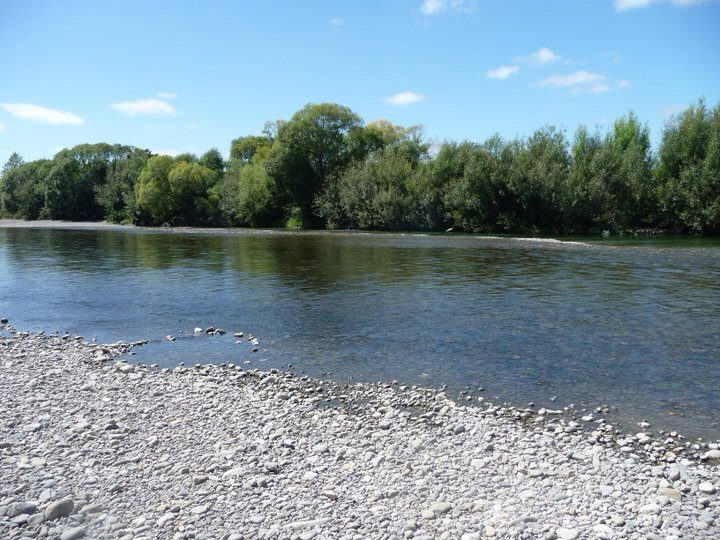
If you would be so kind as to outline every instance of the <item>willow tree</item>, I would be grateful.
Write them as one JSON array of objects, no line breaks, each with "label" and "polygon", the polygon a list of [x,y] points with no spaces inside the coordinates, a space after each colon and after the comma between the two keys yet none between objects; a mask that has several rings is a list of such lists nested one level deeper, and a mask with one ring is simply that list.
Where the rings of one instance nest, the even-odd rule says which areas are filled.
[{"label": "willow tree", "polygon": [[720,104],[710,111],[702,99],[696,104],[692,105],[668,123],[665,127],[660,148],[657,175],[659,184],[658,191],[665,226],[672,227],[698,233],[720,233]]},{"label": "willow tree", "polygon": [[277,136],[267,161],[267,171],[276,183],[280,192],[284,192],[295,206],[299,207],[303,227],[316,227],[322,225],[323,219],[314,212],[314,201],[330,179],[337,176],[345,169],[352,159],[351,133],[361,128],[362,119],[348,108],[336,104],[324,103],[322,104],[310,104],[294,114],[290,120],[278,126]]}]

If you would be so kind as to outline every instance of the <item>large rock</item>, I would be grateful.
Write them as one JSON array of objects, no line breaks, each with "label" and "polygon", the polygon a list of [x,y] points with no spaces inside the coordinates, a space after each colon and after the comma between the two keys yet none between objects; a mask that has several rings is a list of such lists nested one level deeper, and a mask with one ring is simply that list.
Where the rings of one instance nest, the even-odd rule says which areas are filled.
[{"label": "large rock", "polygon": [[132,373],[136,370],[136,366],[129,364],[125,362],[117,362],[115,365],[115,369],[125,374]]},{"label": "large rock", "polygon": [[67,516],[73,511],[74,507],[74,503],[72,499],[66,498],[55,502],[51,504],[46,508],[44,513],[46,520],[54,520],[63,517]]},{"label": "large rock", "polygon": [[436,515],[442,515],[447,513],[451,510],[452,506],[449,502],[438,502],[431,505],[430,510]]},{"label": "large rock", "polygon": [[573,528],[567,528],[561,527],[556,530],[557,537],[562,540],[576,540],[580,535],[580,530]]},{"label": "large rock", "polygon": [[676,489],[668,487],[662,487],[658,489],[658,495],[664,496],[677,501],[681,501],[681,493]]},{"label": "large rock", "polygon": [[76,540],[85,537],[85,527],[75,527],[73,528],[68,528],[64,530],[60,536],[60,540]]},{"label": "large rock", "polygon": [[22,514],[32,515],[37,512],[37,505],[32,502],[25,501],[23,502],[18,502],[11,504],[8,510],[7,517],[13,518]]},{"label": "large rock", "polygon": [[698,487],[701,493],[706,494],[714,494],[716,491],[716,487],[710,482],[701,482]]}]

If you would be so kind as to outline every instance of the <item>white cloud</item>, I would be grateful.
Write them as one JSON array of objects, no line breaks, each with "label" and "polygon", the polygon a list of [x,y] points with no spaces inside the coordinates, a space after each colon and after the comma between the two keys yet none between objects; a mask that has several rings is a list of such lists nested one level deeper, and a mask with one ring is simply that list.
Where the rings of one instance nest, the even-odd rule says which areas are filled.
[{"label": "white cloud", "polygon": [[652,4],[660,3],[662,2],[669,3],[675,6],[685,7],[714,0],[614,0],[614,6],[617,11],[625,11],[633,9],[648,7]]},{"label": "white cloud", "polygon": [[[611,85],[606,76],[596,73],[581,70],[565,75],[554,74],[536,83],[534,86],[566,89],[573,93],[603,93],[611,90]],[[623,81],[624,84],[630,84],[627,81]]]},{"label": "white cloud", "polygon": [[628,88],[633,85],[630,80],[622,79],[612,82],[607,76],[600,74],[582,70],[564,75],[554,74],[534,84],[533,86],[565,89],[575,94],[586,93],[604,93],[613,90],[620,90]]},{"label": "white cloud", "polygon": [[615,9],[619,11],[623,11],[631,9],[646,7],[653,3],[657,2],[659,0],[615,0],[614,3]]},{"label": "white cloud", "polygon": [[441,14],[447,11],[455,11],[468,13],[475,9],[476,0],[424,0],[419,11],[426,16],[432,16]]},{"label": "white cloud", "polygon": [[345,21],[344,18],[339,17],[335,17],[330,20],[330,24],[333,26],[341,26],[343,25]]},{"label": "white cloud", "polygon": [[43,123],[59,125],[63,124],[80,125],[84,125],[84,120],[79,116],[73,113],[50,108],[39,105],[26,103],[2,103],[0,106],[10,114],[15,117],[25,120]]},{"label": "white cloud", "polygon": [[546,64],[550,63],[555,62],[561,59],[560,55],[557,54],[548,48],[547,47],[543,47],[538,50],[521,59],[527,62],[533,64]]},{"label": "white cloud", "polygon": [[441,0],[425,0],[421,7],[421,12],[425,15],[435,15],[441,13],[444,9],[444,2]]},{"label": "white cloud", "polygon": [[159,92],[156,94],[158,98],[165,99],[175,99],[179,97],[179,95],[175,93],[169,92]]},{"label": "white cloud", "polygon": [[510,66],[503,65],[493,70],[488,71],[484,74],[487,78],[498,79],[504,80],[510,76],[519,72],[519,67],[515,65]]},{"label": "white cloud", "polygon": [[153,98],[114,103],[110,106],[123,114],[130,116],[134,116],[140,114],[173,114],[176,110],[169,102]]},{"label": "white cloud", "polygon": [[384,101],[389,104],[402,106],[419,102],[424,100],[426,96],[413,92],[402,92],[391,96],[386,97]]}]

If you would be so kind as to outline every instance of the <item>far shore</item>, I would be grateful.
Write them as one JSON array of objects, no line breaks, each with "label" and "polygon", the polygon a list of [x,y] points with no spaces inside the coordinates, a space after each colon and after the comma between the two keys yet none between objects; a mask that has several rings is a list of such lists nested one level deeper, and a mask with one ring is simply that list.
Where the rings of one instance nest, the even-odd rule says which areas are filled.
[{"label": "far shore", "polygon": [[0,228],[39,228],[43,229],[47,228],[60,229],[120,229],[124,230],[142,228],[129,224],[118,224],[107,222],[76,222],[53,220],[32,220],[10,219],[0,219]]},{"label": "far shore", "polygon": [[[566,237],[554,235],[544,235],[532,236],[527,233],[510,234],[470,233],[449,230],[444,232],[430,231],[391,231],[348,229],[323,229],[277,228],[223,227],[163,226],[156,227],[114,223],[102,221],[98,222],[86,222],[51,220],[0,219],[0,228],[49,229],[114,231],[128,231],[156,233],[217,234],[217,235],[230,234],[262,235],[273,234],[285,235],[289,234],[302,235],[330,234],[341,235],[376,236],[406,236],[429,237],[474,238],[535,242],[591,245],[595,241],[601,241],[607,238],[600,235],[580,235],[583,241],[579,241],[574,237]],[[637,238],[634,236],[628,235],[621,238]]]}]

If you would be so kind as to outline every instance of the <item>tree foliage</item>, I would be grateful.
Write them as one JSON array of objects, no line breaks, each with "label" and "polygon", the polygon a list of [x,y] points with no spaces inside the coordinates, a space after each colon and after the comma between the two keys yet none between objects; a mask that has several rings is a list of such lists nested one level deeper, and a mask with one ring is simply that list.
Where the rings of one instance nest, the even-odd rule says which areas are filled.
[{"label": "tree foliage", "polygon": [[218,181],[225,170],[225,162],[220,152],[216,148],[212,148],[199,158],[198,163],[202,166],[214,172]]},{"label": "tree foliage", "polygon": [[372,154],[367,160],[355,163],[342,174],[339,179],[322,194],[316,204],[317,213],[327,219],[329,226],[336,228],[353,228],[383,230],[422,229],[426,228],[420,203],[417,182],[417,165],[395,147]]},{"label": "tree foliage", "polygon": [[231,142],[230,155],[231,161],[242,163],[249,163],[260,148],[269,148],[272,144],[273,141],[271,137],[267,136],[248,136],[235,139]]},{"label": "tree foliage", "polygon": [[0,216],[29,219],[104,220],[152,225],[204,225],[281,226],[297,215],[304,227],[440,230],[565,233],[621,232],[654,229],[703,234],[720,234],[720,105],[710,109],[702,99],[665,124],[658,149],[653,153],[649,130],[632,112],[616,121],[605,131],[578,128],[570,142],[562,131],[547,125],[526,138],[503,139],[496,135],[483,142],[446,142],[432,147],[418,126],[403,127],[382,119],[365,124],[355,112],[336,103],[309,104],[290,118],[267,123],[262,133],[233,139],[227,163],[216,148],[201,155],[153,156],[149,151],[125,145],[85,144],[60,151],[50,160],[25,161],[13,153],[0,174]]},{"label": "tree foliage", "polygon": [[665,129],[659,155],[659,163],[656,173],[658,180],[658,196],[664,218],[664,226],[677,226],[694,232],[714,234],[720,233],[720,104],[710,111],[702,100],[690,107],[668,123]]},{"label": "tree foliage", "polygon": [[299,208],[302,220],[304,226],[312,226],[323,222],[314,211],[314,202],[317,195],[322,191],[329,179],[336,177],[351,161],[350,134],[362,126],[362,121],[359,116],[346,107],[335,104],[309,104],[293,115],[291,119],[278,127],[277,136],[267,160],[268,173],[274,178],[280,192],[291,198]]},{"label": "tree foliage", "polygon": [[148,160],[139,177],[136,196],[140,222],[155,225],[193,225],[212,224],[217,218],[217,199],[211,191],[217,178],[216,172],[197,163],[174,159],[168,156],[154,156]]},{"label": "tree foliage", "polygon": [[150,151],[129,147],[125,158],[113,161],[108,169],[105,182],[95,187],[95,195],[98,205],[102,208],[105,219],[112,222],[127,223],[134,221],[137,209],[135,198],[135,186],[140,173],[150,157]]},{"label": "tree foliage", "polygon": [[244,226],[257,227],[280,226],[284,220],[284,208],[275,183],[272,177],[268,175],[265,165],[262,160],[250,163],[236,163],[232,164],[223,181],[219,190],[222,211],[230,224]]}]

